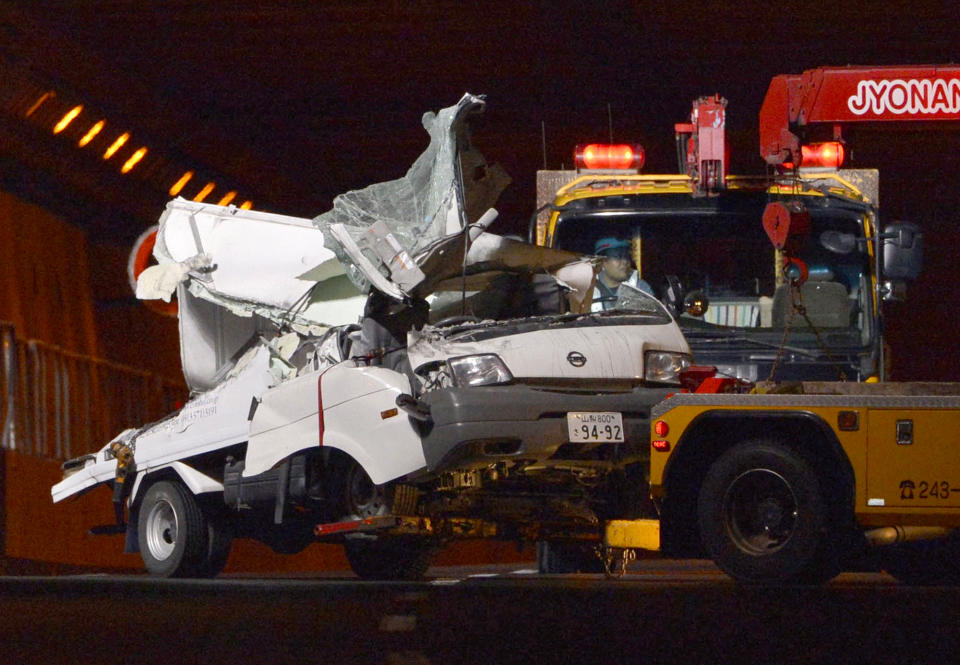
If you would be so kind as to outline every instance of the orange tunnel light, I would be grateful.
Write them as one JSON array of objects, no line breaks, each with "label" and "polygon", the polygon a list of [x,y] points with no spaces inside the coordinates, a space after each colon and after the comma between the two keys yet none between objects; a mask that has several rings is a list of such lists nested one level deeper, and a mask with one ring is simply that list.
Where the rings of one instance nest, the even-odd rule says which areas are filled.
[{"label": "orange tunnel light", "polygon": [[244,210],[248,210],[252,209],[253,205],[252,201],[249,200],[245,200],[240,206],[240,208]]},{"label": "orange tunnel light", "polygon": [[141,147],[130,156],[121,168],[121,172],[125,174],[128,173],[140,162],[147,152],[147,147]]},{"label": "orange tunnel light", "polygon": [[43,104],[48,100],[56,96],[56,93],[53,91],[47,91],[38,98],[23,115],[28,118]]},{"label": "orange tunnel light", "polygon": [[83,109],[83,105],[77,105],[65,114],[56,124],[53,129],[53,133],[57,134],[65,130],[70,123],[80,114]]},{"label": "orange tunnel light", "polygon": [[214,190],[215,186],[214,182],[207,183],[193,199],[194,202],[203,202],[210,193]]},{"label": "orange tunnel light", "polygon": [[129,140],[130,134],[125,132],[116,139],[104,153],[103,158],[104,160],[108,160]]},{"label": "orange tunnel light", "polygon": [[177,196],[188,182],[192,179],[194,172],[192,171],[187,171],[172,185],[169,191],[170,196]]},{"label": "orange tunnel light", "polygon": [[230,191],[222,197],[218,203],[218,205],[222,206],[226,206],[230,204],[237,195],[237,191]]},{"label": "orange tunnel light", "polygon": [[84,147],[90,143],[96,135],[98,135],[105,125],[105,120],[101,119],[90,128],[78,142],[78,147]]}]

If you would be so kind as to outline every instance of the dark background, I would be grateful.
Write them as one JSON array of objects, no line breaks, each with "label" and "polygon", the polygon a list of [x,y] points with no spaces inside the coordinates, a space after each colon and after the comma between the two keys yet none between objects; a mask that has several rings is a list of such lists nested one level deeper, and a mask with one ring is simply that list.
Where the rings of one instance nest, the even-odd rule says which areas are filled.
[{"label": "dark background", "polygon": [[[502,199],[496,231],[524,233],[534,205],[535,170],[570,166],[574,144],[613,138],[645,145],[649,173],[676,170],[673,125],[687,119],[694,98],[718,92],[729,100],[728,129],[734,172],[761,173],[756,116],[771,77],[826,65],[948,63],[957,60],[960,12],[955,2],[739,2],[735,3],[573,2],[253,2],[17,0],[3,3],[3,50],[25,68],[83,96],[166,149],[224,174],[241,184],[258,209],[311,217],[328,208],[335,194],[401,176],[428,142],[419,121],[423,112],[454,104],[465,91],[487,95],[488,108],[475,140],[491,162],[500,162],[515,180]],[[911,290],[909,303],[891,307],[895,378],[951,379],[957,375],[954,338],[960,317],[955,311],[953,247],[957,247],[959,132],[942,126],[936,130],[857,129],[846,134],[852,151],[846,166],[881,168],[882,219],[919,221],[927,234],[927,269]],[[70,220],[98,238],[129,244],[154,219],[144,214],[93,215],[74,205]],[[7,167],[7,185],[39,199],[56,170],[13,177]],[[166,200],[162,193],[143,207],[159,214]]]}]

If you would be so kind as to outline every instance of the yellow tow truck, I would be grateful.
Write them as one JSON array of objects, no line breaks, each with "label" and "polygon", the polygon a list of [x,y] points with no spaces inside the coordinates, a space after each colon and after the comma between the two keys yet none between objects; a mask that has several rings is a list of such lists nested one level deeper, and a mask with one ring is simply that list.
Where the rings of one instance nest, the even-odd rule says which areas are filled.
[{"label": "yellow tow truck", "polygon": [[[752,583],[824,582],[842,570],[864,567],[883,570],[910,584],[960,584],[960,383],[886,383],[881,359],[858,377],[866,381],[820,381],[808,371],[791,381],[748,380],[744,372],[718,372],[716,368],[690,368],[683,387],[651,411],[649,483],[658,518],[606,523],[603,544],[610,549],[651,548],[670,556],[708,556],[736,580]],[[825,205],[810,193],[797,167],[808,164],[808,142],[816,127],[827,126],[838,141],[832,150],[842,153],[841,126],[853,122],[873,122],[958,121],[960,106],[948,103],[946,91],[957,88],[956,66],[827,67],[773,79],[760,114],[761,152],[774,179],[785,176],[796,182],[794,194],[769,190],[762,226],[778,251],[777,285],[791,289],[791,307],[828,356],[832,338],[845,327],[829,323],[839,311],[850,330],[860,328],[865,342],[883,329],[865,327],[863,315],[877,316],[881,299],[892,293],[897,276],[909,279],[919,268],[918,227],[878,231],[873,212],[866,211],[862,233],[819,231],[820,258],[835,255],[829,280],[842,282],[860,269],[861,290],[873,293],[859,302],[860,318],[849,318],[840,298],[813,317],[811,307],[820,261],[811,250],[818,212],[848,210],[847,195]],[[722,99],[699,100],[709,118],[695,109],[689,131],[688,174],[703,199],[719,201],[729,194],[722,141],[717,149],[714,130],[722,126]],[[773,325],[782,335],[776,363],[785,354],[801,358],[805,339],[789,337],[790,325]],[[548,243],[565,216],[597,204],[555,205],[543,241]],[[758,326],[752,318],[736,322],[739,340],[759,347]],[[860,253],[871,256],[875,270],[865,261],[847,265],[835,259]],[[854,354],[843,355],[834,343],[834,360],[851,367]],[[605,206],[606,220],[624,219],[613,206]],[[757,306],[764,305],[762,281]],[[713,345],[722,349],[722,336]]]},{"label": "yellow tow truck", "polygon": [[844,569],[867,564],[884,568],[900,580],[913,584],[960,583],[960,471],[957,436],[960,431],[960,384],[817,382],[759,384],[749,393],[736,392],[741,384],[733,379],[707,378],[696,392],[675,393],[652,411],[650,488],[661,519],[608,524],[608,547],[658,547],[668,557],[708,556],[737,580],[752,582],[822,582]]}]

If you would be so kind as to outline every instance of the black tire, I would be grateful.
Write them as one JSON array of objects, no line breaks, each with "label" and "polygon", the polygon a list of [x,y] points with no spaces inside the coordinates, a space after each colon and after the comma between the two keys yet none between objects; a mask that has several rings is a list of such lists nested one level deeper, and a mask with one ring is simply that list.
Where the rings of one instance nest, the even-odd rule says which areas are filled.
[{"label": "black tire", "polygon": [[944,538],[895,544],[884,548],[882,555],[883,566],[886,571],[900,581],[909,585],[927,586],[936,585],[960,585],[960,532],[955,530]]},{"label": "black tire", "polygon": [[413,537],[364,536],[349,538],[344,541],[344,551],[354,573],[363,579],[380,580],[415,580],[422,579],[428,568],[435,548],[431,542],[425,539]]},{"label": "black tire", "polygon": [[208,545],[205,561],[198,575],[202,577],[216,577],[225,567],[231,551],[234,534],[229,519],[226,515],[207,513]]},{"label": "black tire", "polygon": [[148,571],[154,575],[164,577],[207,577],[218,562],[222,553],[218,547],[216,558],[211,556],[212,552],[209,525],[198,502],[185,486],[178,482],[159,481],[148,488],[141,504],[138,517],[138,539],[141,556]]},{"label": "black tire", "polygon": [[378,485],[374,484],[362,467],[350,458],[333,467],[333,483],[337,488],[336,503],[338,507],[337,519],[341,521],[369,518],[388,514],[392,508],[393,489],[391,484]]},{"label": "black tire", "polygon": [[595,550],[593,545],[565,542],[537,541],[537,565],[539,574],[605,573],[604,563]]},{"label": "black tire", "polygon": [[818,583],[826,581],[838,573],[836,546],[820,479],[815,471],[797,452],[775,440],[759,440],[737,445],[725,452],[710,468],[701,487],[698,502],[698,523],[703,545],[718,566],[737,580],[749,583]]}]

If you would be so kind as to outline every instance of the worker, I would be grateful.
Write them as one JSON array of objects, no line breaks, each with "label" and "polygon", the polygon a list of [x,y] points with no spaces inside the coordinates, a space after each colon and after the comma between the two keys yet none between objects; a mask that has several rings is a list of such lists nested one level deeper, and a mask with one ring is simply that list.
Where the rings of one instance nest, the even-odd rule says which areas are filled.
[{"label": "worker", "polygon": [[630,286],[654,296],[653,290],[649,284],[639,276],[637,270],[633,269],[631,257],[631,244],[629,240],[625,240],[614,237],[602,237],[595,244],[594,254],[604,258],[601,270],[597,277],[594,289],[591,311],[598,311],[615,309],[617,301],[617,292],[620,285],[625,283]]}]

